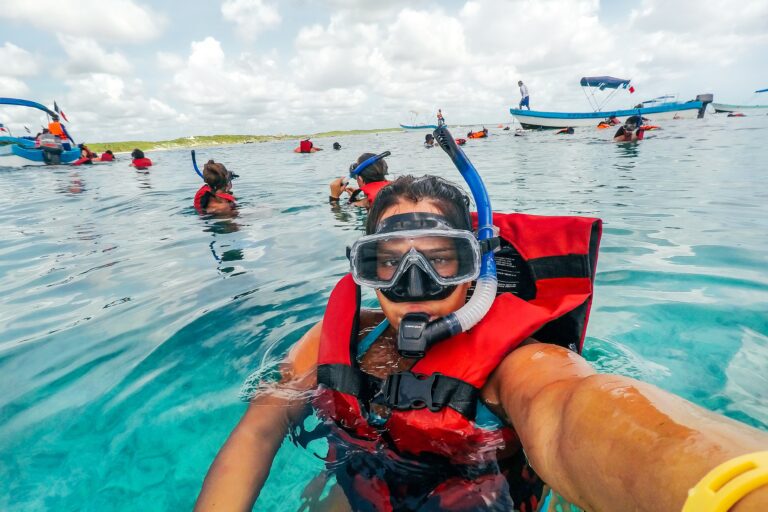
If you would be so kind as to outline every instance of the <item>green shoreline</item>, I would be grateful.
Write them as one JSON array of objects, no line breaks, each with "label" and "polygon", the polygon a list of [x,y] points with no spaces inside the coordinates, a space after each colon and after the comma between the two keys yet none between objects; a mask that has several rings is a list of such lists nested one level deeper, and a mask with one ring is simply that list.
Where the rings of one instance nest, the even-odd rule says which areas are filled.
[{"label": "green shoreline", "polygon": [[213,146],[231,144],[254,143],[288,140],[301,140],[307,138],[326,138],[331,137],[401,131],[401,128],[384,128],[380,129],[337,131],[324,132],[307,135],[216,135],[187,137],[164,141],[132,141],[87,143],[90,148],[98,153],[109,149],[115,152],[129,152],[136,148],[146,151]]}]

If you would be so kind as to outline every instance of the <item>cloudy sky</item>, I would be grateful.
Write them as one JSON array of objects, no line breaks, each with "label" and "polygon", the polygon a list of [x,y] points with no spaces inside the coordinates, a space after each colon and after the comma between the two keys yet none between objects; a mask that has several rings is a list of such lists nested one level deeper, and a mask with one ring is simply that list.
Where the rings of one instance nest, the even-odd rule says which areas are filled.
[{"label": "cloudy sky", "polygon": [[[410,120],[412,110],[427,118],[441,107],[449,123],[504,122],[510,119],[508,108],[519,101],[518,78],[528,84],[534,110],[587,110],[587,104],[578,82],[581,76],[606,74],[634,80],[635,95],[620,90],[613,105],[621,108],[666,93],[687,100],[702,92],[714,92],[717,101],[738,102],[752,99],[752,90],[768,87],[768,0],[632,0],[479,0],[475,1],[369,0],[223,0],[219,1],[157,0],[77,0],[69,4],[51,0],[2,0],[0,11],[0,96],[22,97],[51,105],[55,99],[69,117],[72,134],[89,141],[171,138],[196,134],[243,133],[308,133],[336,129],[391,127]],[[12,127],[41,122],[38,116],[24,109],[1,108],[0,121]]]}]

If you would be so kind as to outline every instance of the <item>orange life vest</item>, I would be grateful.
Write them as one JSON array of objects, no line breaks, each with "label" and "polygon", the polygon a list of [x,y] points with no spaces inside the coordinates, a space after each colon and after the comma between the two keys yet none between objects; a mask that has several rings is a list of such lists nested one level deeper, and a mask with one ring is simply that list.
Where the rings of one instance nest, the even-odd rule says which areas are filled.
[{"label": "orange life vest", "polygon": [[56,121],[49,122],[48,128],[49,132],[54,135],[63,139],[67,138],[63,128],[60,122]]}]

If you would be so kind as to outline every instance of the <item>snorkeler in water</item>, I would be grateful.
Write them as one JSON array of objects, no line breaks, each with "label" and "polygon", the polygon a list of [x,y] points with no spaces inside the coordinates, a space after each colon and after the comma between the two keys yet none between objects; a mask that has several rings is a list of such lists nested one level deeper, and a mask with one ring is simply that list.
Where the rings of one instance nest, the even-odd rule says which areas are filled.
[{"label": "snorkeler in water", "polygon": [[339,204],[342,193],[347,192],[349,196],[349,204],[370,209],[374,202],[380,190],[390,183],[386,178],[388,167],[384,157],[391,155],[388,151],[377,155],[370,153],[364,153],[349,167],[349,178],[355,178],[358,188],[354,189],[348,186],[348,178],[342,177],[334,180],[329,184],[330,189],[329,202],[333,204]]},{"label": "snorkeler in water", "polygon": [[[470,215],[469,199],[460,188],[435,176],[403,176],[381,191],[367,218],[366,233],[348,251],[351,272],[339,281],[330,296],[324,317],[296,343],[281,367],[280,381],[261,388],[211,466],[195,510],[250,510],[268,476],[272,460],[290,429],[300,441],[322,436],[328,440],[327,468],[344,494],[335,493],[335,510],[537,511],[550,487],[570,502],[588,510],[679,511],[685,502],[713,500],[710,489],[688,491],[710,471],[719,485],[742,476],[719,464],[732,460],[746,468],[768,464],[768,434],[703,409],[651,385],[618,375],[600,375],[580,356],[591,302],[601,227],[599,219],[493,213],[481,180],[446,131],[437,136],[466,178],[479,211]],[[721,492],[737,512],[758,511],[768,498],[762,470],[743,478],[740,487]],[[360,286],[374,289],[381,310],[360,309]],[[310,433],[302,428],[310,404],[323,423]],[[722,509],[690,508],[695,512]]]},{"label": "snorkeler in water", "polygon": [[199,213],[214,214],[229,214],[233,212],[236,206],[236,199],[232,194],[232,179],[238,176],[227,170],[223,164],[210,160],[203,166],[202,176],[205,183],[195,194],[193,203],[195,208]]},{"label": "snorkeler in water", "polygon": [[137,169],[141,170],[145,170],[153,165],[151,159],[147,158],[142,150],[137,148],[132,151],[131,156],[132,160],[129,166],[135,167]]},{"label": "snorkeler in water", "polygon": [[322,148],[316,147],[313,142],[309,139],[305,139],[300,141],[299,146],[294,149],[294,153],[313,153],[318,151],[322,151]]},{"label": "snorkeler in water", "polygon": [[639,116],[630,116],[620,128],[618,129],[613,138],[613,142],[636,142],[641,140],[644,138],[645,128],[643,125],[643,119]]}]

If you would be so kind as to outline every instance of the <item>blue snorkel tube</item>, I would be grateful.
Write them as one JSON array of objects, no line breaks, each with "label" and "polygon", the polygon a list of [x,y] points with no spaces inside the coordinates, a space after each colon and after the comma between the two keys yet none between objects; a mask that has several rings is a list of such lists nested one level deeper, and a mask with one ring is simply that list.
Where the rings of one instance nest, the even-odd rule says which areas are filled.
[{"label": "blue snorkel tube", "polygon": [[[191,157],[194,170],[201,179],[205,180],[203,174],[198,167],[196,160],[196,155],[195,150],[191,150]],[[240,176],[233,172],[229,171],[229,178],[231,180]]]},{"label": "blue snorkel tube", "polygon": [[349,171],[349,178],[355,178],[365,169],[371,165],[386,157],[391,155],[391,151],[386,151],[382,153],[371,157],[365,160]]},{"label": "blue snorkel tube", "polygon": [[430,322],[421,313],[408,314],[401,320],[398,336],[398,350],[401,355],[408,357],[422,357],[430,345],[468,330],[478,323],[487,313],[495,300],[498,282],[493,248],[495,244],[481,242],[494,238],[493,219],[492,210],[488,194],[480,175],[461,149],[457,145],[453,137],[444,125],[436,129],[433,134],[439,145],[450,157],[469,187],[477,207],[478,219],[478,238],[484,248],[479,276],[476,282],[474,291],[469,301],[461,308],[455,312]]},{"label": "blue snorkel tube", "polygon": [[191,156],[193,167],[195,171],[199,176],[202,179],[204,179],[202,172],[199,169],[196,161],[196,157],[195,150],[191,150]]}]

